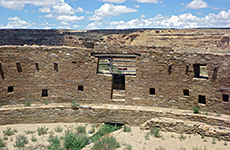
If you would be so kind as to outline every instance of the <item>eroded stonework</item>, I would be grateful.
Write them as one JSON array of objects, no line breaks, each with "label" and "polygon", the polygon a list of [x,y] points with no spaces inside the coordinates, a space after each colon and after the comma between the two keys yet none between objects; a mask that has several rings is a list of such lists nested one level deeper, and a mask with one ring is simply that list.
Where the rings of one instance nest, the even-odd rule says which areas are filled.
[{"label": "eroded stonework", "polygon": [[[44,30],[1,30],[0,47],[0,71],[1,75],[0,94],[0,100],[3,105],[12,104],[20,104],[29,101],[30,103],[57,102],[69,102],[76,100],[82,103],[115,104],[152,106],[185,109],[191,109],[198,106],[204,111],[220,113],[230,114],[230,105],[229,101],[230,87],[230,68],[229,29],[189,29],[187,30],[119,30],[80,31]],[[108,69],[107,73],[98,71],[99,66]],[[98,63],[101,58],[106,58],[106,63],[102,64]],[[134,75],[126,75],[128,71],[135,71]],[[120,62],[122,60],[124,64],[114,63],[114,61]],[[118,70],[112,72],[108,70],[113,69]],[[136,69],[129,69],[130,66]],[[135,63],[132,65],[130,60]],[[120,74],[118,77],[114,74]],[[127,58],[126,60],[120,58]]]}]

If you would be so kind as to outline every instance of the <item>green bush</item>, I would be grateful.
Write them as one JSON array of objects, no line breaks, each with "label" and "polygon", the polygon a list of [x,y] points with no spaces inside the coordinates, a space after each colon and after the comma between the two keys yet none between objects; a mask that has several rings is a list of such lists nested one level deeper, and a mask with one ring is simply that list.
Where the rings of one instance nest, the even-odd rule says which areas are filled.
[{"label": "green bush", "polygon": [[166,148],[160,146],[156,148],[154,149],[156,150],[166,150]]},{"label": "green bush", "polygon": [[2,148],[6,146],[6,144],[0,137],[0,148]]},{"label": "green bush", "polygon": [[19,135],[17,136],[16,137],[16,144],[13,146],[20,148],[26,147],[24,146],[29,143],[28,142],[28,141],[26,137],[24,136],[26,135]]},{"label": "green bush", "polygon": [[106,124],[104,125],[103,125],[99,128],[98,132],[93,135],[90,139],[93,141],[91,142],[94,142],[101,138],[103,136],[110,133],[120,129],[122,128],[120,126],[116,126],[115,124],[115,126]]},{"label": "green bush", "polygon": [[45,134],[47,134],[48,130],[48,128],[44,127],[38,127],[37,131],[39,136]]},{"label": "green bush", "polygon": [[47,147],[48,149],[49,150],[61,150],[64,148],[61,147],[61,143],[58,137],[56,135],[55,137],[51,136],[50,136],[48,140],[49,144],[51,144]]},{"label": "green bush", "polygon": [[13,133],[17,133],[17,130],[15,129],[13,130],[12,128],[8,127],[7,128],[7,129],[3,131],[3,132],[5,136],[10,136],[15,134]]},{"label": "green bush", "polygon": [[64,146],[66,150],[79,150],[84,147],[89,143],[89,137],[85,136],[87,135],[81,134],[76,134],[72,132],[70,132],[66,134],[64,138]]},{"label": "green bush", "polygon": [[86,130],[85,126],[77,126],[76,131],[77,129],[77,132],[81,134],[85,134],[86,132]]},{"label": "green bush", "polygon": [[37,140],[37,138],[33,135],[32,134],[31,140],[32,142],[36,142]]},{"label": "green bush", "polygon": [[131,132],[131,127],[126,125],[125,125],[123,129],[124,132]]},{"label": "green bush", "polygon": [[195,114],[198,114],[199,112],[199,107],[194,107],[193,110]]},{"label": "green bush", "polygon": [[150,138],[149,137],[150,133],[148,131],[145,135],[145,140],[149,140]]},{"label": "green bush", "polygon": [[115,150],[115,149],[120,147],[120,145],[116,140],[115,138],[111,136],[108,136],[99,141],[95,143],[91,149],[92,150]]},{"label": "green bush", "polygon": [[55,132],[61,133],[63,130],[61,127],[57,126],[54,130],[55,130]]},{"label": "green bush", "polygon": [[160,138],[161,137],[160,133],[160,129],[159,128],[151,127],[150,130],[150,134],[154,136],[155,137]]},{"label": "green bush", "polygon": [[129,144],[128,143],[125,147],[126,150],[132,150],[132,146]]},{"label": "green bush", "polygon": [[31,106],[31,103],[29,102],[27,102],[23,104],[25,105],[23,106],[27,107]]},{"label": "green bush", "polygon": [[185,138],[187,137],[182,134],[179,134],[181,135],[177,138],[181,140],[180,141],[187,139]]},{"label": "green bush", "polygon": [[75,109],[79,107],[81,105],[79,104],[75,101],[72,101],[71,104],[72,108]]},{"label": "green bush", "polygon": [[32,134],[36,132],[36,131],[27,130],[26,132],[25,130],[25,134]]}]

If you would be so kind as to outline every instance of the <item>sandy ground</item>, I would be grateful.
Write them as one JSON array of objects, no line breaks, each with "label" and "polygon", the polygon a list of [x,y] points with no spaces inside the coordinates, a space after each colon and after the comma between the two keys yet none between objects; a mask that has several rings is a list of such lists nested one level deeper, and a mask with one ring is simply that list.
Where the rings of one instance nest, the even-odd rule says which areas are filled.
[{"label": "sandy ground", "polygon": [[[217,140],[219,139],[215,139],[216,144],[212,144],[213,140],[213,138],[209,137],[204,137],[206,138],[202,139],[200,135],[186,134],[182,134],[187,137],[186,138],[185,140],[180,140],[180,138],[181,134],[174,133],[170,132],[161,132],[159,133],[163,136],[160,138],[156,138],[151,135],[150,134],[149,138],[150,139],[146,138],[146,134],[150,131],[148,130],[142,130],[141,131],[139,127],[131,127],[131,132],[124,132],[122,131],[115,134],[114,137],[116,137],[123,147],[128,144],[132,146],[132,150],[230,150],[230,142],[222,141]],[[164,148],[166,149],[156,149],[160,147]],[[228,143],[225,146],[224,143]],[[205,139],[206,143],[204,140]]]},{"label": "sandy ground", "polygon": [[[230,142],[222,141],[215,139],[215,144],[213,144],[213,138],[209,137],[202,139],[200,135],[193,135],[183,134],[187,137],[184,141],[179,139],[180,134],[173,133],[167,132],[161,132],[162,138],[156,138],[151,135],[147,138],[146,135],[150,130],[142,130],[138,127],[131,127],[131,132],[123,132],[122,129],[111,134],[113,136],[118,140],[122,147],[118,149],[121,150],[127,149],[127,144],[131,145],[132,150],[230,150]],[[25,147],[33,147],[36,149],[43,149],[50,144],[46,141],[53,130],[54,136],[64,136],[65,130],[69,129],[75,132],[77,126],[81,125],[85,126],[87,131],[92,130],[92,124],[82,123],[54,123],[52,124],[24,124],[6,125],[0,126],[0,138],[4,138],[3,131],[10,127],[17,130],[17,133],[8,137],[8,140],[4,140],[7,144],[7,149],[12,150],[17,149],[14,147],[17,135],[22,134],[26,136],[29,142]],[[41,136],[38,135],[37,130],[38,127],[45,127],[49,128],[48,132],[49,133]],[[55,128],[59,127],[63,129],[62,133],[55,132]],[[32,135],[38,140],[34,143],[31,139]],[[26,131],[34,131],[34,133],[27,134]],[[163,149],[156,149],[161,147]],[[100,127],[97,124],[96,127]]]}]

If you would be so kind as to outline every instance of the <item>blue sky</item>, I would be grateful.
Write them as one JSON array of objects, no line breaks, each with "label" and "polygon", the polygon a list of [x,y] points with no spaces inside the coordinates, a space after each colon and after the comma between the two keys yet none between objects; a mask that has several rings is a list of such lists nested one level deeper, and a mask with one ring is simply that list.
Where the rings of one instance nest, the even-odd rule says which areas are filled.
[{"label": "blue sky", "polygon": [[7,28],[18,28],[41,29],[116,29],[139,28],[186,28],[209,27],[230,27],[230,0],[0,0],[0,28],[4,29]]}]

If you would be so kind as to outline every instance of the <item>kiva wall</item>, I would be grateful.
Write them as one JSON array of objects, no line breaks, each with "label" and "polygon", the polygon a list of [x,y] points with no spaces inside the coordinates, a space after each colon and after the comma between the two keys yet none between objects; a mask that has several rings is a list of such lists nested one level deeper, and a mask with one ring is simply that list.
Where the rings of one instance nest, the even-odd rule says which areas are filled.
[{"label": "kiva wall", "polygon": [[[0,100],[2,104],[15,104],[24,103],[28,101],[32,103],[39,103],[47,101],[52,102],[69,102],[76,100],[82,103],[96,103],[103,104],[112,103],[132,105],[141,105],[165,107],[187,109],[191,109],[198,105],[202,110],[207,111],[230,114],[230,106],[229,101],[223,101],[223,94],[230,95],[230,55],[226,54],[196,53],[175,52],[166,47],[165,48],[110,45],[98,44],[93,48],[54,46],[0,46],[0,52],[1,69]],[[93,53],[102,53],[139,54],[136,58],[136,76],[125,76],[125,101],[115,101],[111,99],[112,83],[112,74],[97,74],[98,58],[91,55]],[[208,79],[204,78],[194,78],[194,64],[206,65],[208,74]],[[199,103],[199,95],[205,97],[206,104]],[[183,90],[189,90],[189,96],[184,96]],[[42,97],[43,90],[47,90],[49,94]],[[150,88],[155,90],[155,94],[150,94]]]}]

